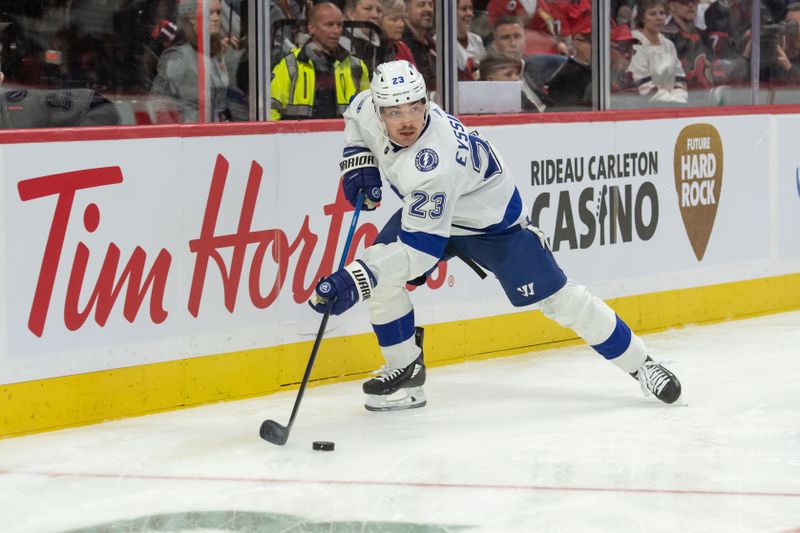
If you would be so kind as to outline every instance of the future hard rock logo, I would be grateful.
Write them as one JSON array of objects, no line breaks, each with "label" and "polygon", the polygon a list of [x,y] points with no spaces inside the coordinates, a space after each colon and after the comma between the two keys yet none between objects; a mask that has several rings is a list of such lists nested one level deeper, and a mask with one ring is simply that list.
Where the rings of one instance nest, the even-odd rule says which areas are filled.
[{"label": "future hard rock logo", "polygon": [[675,183],[681,216],[693,251],[698,261],[703,260],[714,225],[723,182],[723,145],[718,131],[711,124],[693,124],[682,129],[676,141],[674,155],[674,171]]}]

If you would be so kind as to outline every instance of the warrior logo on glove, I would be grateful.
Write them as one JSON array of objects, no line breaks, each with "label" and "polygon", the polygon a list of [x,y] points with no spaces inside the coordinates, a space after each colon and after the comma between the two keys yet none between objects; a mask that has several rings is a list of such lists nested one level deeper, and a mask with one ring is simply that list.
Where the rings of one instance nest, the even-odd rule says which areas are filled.
[{"label": "warrior logo on glove", "polygon": [[376,278],[366,264],[359,259],[327,277],[322,279],[316,285],[315,292],[308,304],[316,311],[320,313],[326,312],[328,303],[332,301],[331,314],[340,315],[360,301],[369,299],[372,295],[372,290],[377,283]]},{"label": "warrior logo on glove", "polygon": [[360,190],[364,190],[366,194],[363,208],[369,211],[375,209],[382,197],[382,180],[374,155],[367,147],[346,147],[343,152],[343,158],[340,163],[340,170],[343,174],[342,188],[346,198],[354,206]]}]

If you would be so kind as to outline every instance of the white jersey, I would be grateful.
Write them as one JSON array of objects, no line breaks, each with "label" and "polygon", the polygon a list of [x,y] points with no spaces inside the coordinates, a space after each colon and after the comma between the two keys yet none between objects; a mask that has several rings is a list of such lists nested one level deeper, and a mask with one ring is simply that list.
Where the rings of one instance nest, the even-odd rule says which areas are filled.
[{"label": "white jersey", "polygon": [[404,282],[419,276],[431,269],[442,255],[450,235],[476,235],[497,232],[525,221],[527,210],[502,160],[489,144],[475,132],[468,132],[458,119],[445,113],[437,104],[431,103],[426,125],[417,141],[411,146],[401,147],[390,141],[375,111],[370,91],[364,91],[355,97],[344,114],[346,147],[367,147],[375,156],[382,177],[404,202],[399,242],[369,250],[364,259],[374,271],[379,283],[386,281],[386,274],[396,282]]}]

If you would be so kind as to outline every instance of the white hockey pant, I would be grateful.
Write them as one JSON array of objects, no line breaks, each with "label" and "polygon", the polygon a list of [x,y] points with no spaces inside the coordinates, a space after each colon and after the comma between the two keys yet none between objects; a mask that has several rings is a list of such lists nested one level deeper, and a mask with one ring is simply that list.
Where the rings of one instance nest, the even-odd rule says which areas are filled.
[{"label": "white hockey pant", "polygon": [[386,282],[381,282],[374,288],[371,298],[367,301],[370,319],[374,327],[390,327],[395,323],[404,322],[404,330],[408,329],[408,321],[410,320],[411,337],[396,344],[380,346],[381,352],[385,359],[388,368],[404,368],[413,362],[420,355],[420,349],[415,343],[413,332],[413,306],[404,282]]},{"label": "white hockey pant", "polygon": [[[645,343],[629,329],[606,303],[591,294],[584,286],[568,280],[564,287],[541,302],[541,309],[546,316],[563,326],[571,329],[603,356],[624,371],[630,373],[636,372],[643,363],[647,355]],[[630,342],[626,342],[628,331],[630,336]]]}]

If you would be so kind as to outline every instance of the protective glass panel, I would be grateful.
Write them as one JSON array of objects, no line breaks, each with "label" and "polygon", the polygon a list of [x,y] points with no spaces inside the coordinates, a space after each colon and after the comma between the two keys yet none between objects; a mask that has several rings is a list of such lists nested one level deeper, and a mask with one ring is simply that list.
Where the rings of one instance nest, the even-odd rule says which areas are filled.
[{"label": "protective glass panel", "polygon": [[271,4],[271,48],[272,72],[270,88],[270,120],[291,120],[340,118],[353,95],[367,89],[373,72],[377,64],[395,59],[407,59],[411,56],[407,49],[399,51],[396,43],[400,41],[404,27],[405,5],[403,0],[396,1],[364,0],[341,2],[308,3],[291,0]]},{"label": "protective glass panel", "polygon": [[744,105],[752,103],[749,32],[751,16],[750,3],[739,0],[718,0],[711,2],[695,0],[638,0],[618,0],[613,2],[610,41],[611,108],[676,108],[729,105]]},{"label": "protective glass panel", "polygon": [[800,103],[800,47],[800,3],[764,2],[761,7],[759,88],[758,104],[795,104]]},{"label": "protective glass panel", "polygon": [[459,107],[461,113],[527,113],[592,110],[591,16],[591,2],[587,0],[542,0],[538,1],[480,0],[458,0],[458,37]]},{"label": "protective glass panel", "polygon": [[[6,2],[0,17],[0,56],[3,82],[0,88],[4,100],[0,117],[4,128],[58,127],[210,122],[248,120],[247,17],[247,0],[202,0],[200,9],[196,0],[135,0],[124,2],[86,0],[70,2]],[[208,38],[205,43],[197,38],[204,27]]]}]

